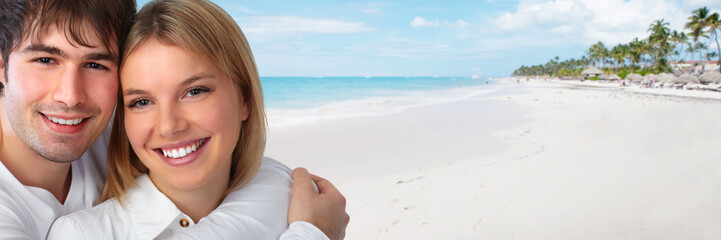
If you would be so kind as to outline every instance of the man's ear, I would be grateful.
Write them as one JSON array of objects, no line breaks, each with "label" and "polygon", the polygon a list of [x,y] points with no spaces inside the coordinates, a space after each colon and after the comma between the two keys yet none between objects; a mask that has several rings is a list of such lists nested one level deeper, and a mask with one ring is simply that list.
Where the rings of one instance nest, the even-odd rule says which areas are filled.
[{"label": "man's ear", "polygon": [[6,74],[5,69],[5,62],[2,60],[5,60],[1,57],[2,55],[2,51],[0,51],[0,95],[2,94],[2,90],[4,87],[6,79],[5,78]]},{"label": "man's ear", "polygon": [[[0,58],[0,95],[2,95],[2,90],[5,86],[5,62],[3,62],[2,57],[1,57]],[[0,56],[1,56],[2,56],[2,52],[0,52]]]},{"label": "man's ear", "polygon": [[[2,57],[0,57],[0,89],[2,89],[4,87],[5,83],[5,66]],[[2,56],[2,52],[0,52],[0,56]]]}]

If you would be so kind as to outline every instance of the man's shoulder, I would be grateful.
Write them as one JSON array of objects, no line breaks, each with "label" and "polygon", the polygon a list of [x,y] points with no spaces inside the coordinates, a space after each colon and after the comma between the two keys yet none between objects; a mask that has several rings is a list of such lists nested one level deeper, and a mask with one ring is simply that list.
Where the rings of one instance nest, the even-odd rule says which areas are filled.
[{"label": "man's shoulder", "polygon": [[22,196],[22,193],[8,186],[4,181],[0,181],[0,239],[18,239],[33,238],[32,236],[40,237],[34,231],[40,223],[35,222],[34,215],[29,208],[28,204],[30,204],[27,198]]}]

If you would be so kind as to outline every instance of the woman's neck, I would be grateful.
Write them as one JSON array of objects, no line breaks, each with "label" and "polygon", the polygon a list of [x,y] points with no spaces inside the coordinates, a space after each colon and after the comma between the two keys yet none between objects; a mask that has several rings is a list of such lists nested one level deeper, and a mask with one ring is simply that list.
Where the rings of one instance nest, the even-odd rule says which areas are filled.
[{"label": "woman's neck", "polygon": [[[153,181],[157,188],[171,200],[178,209],[190,217],[196,223],[202,218],[206,216],[220,205],[225,196],[225,192],[227,188],[229,180],[229,170],[227,175],[223,176],[216,176],[215,178],[208,181],[202,186],[192,189],[180,189],[164,186]],[[150,173],[151,181],[153,178],[152,173]],[[221,175],[225,174],[217,174]]]}]

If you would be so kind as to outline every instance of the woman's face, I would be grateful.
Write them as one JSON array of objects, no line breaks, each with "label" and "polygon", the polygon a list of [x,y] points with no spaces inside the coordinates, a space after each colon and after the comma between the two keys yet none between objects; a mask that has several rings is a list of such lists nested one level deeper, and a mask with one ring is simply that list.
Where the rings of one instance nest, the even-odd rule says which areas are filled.
[{"label": "woman's face", "polygon": [[240,102],[240,93],[230,78],[213,65],[178,46],[165,44],[154,39],[148,39],[137,48],[127,59],[121,71],[121,82],[125,112],[125,127],[130,142],[135,153],[150,171],[149,175],[157,187],[165,192],[195,190],[210,186],[220,186],[227,187],[230,172],[231,156],[240,134],[241,122],[248,118],[248,109],[246,104]]}]

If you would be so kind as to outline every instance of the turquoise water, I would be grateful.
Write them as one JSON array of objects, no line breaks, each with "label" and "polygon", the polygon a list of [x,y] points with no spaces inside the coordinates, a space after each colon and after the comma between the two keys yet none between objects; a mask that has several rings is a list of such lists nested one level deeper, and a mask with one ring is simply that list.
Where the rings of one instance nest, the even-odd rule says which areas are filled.
[{"label": "turquoise water", "polygon": [[475,86],[493,82],[492,80],[451,77],[413,77],[409,78],[403,77],[325,77],[321,78],[301,77],[261,77],[266,107],[272,109],[303,109],[319,107],[334,102],[375,97],[396,96],[416,91],[429,91],[451,89],[466,86]]},{"label": "turquoise water", "polygon": [[491,91],[497,82],[486,78],[475,79],[454,77],[414,77],[410,78],[400,77],[328,77],[320,78],[298,77],[261,77],[269,126],[275,126],[294,125],[322,120],[356,116],[363,116],[383,114],[398,112],[411,107],[460,100]]}]

